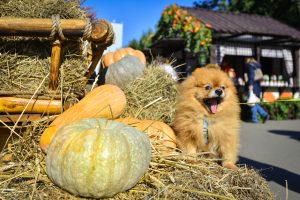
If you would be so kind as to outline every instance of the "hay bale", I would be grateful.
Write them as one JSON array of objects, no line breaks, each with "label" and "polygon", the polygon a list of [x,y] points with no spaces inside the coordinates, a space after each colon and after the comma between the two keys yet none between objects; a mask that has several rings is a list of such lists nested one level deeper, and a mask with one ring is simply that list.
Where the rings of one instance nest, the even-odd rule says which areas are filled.
[{"label": "hay bale", "polygon": [[[180,154],[174,153],[173,155],[163,156],[156,152],[157,144],[152,144],[153,147],[150,167],[144,176],[135,187],[126,192],[120,193],[111,199],[129,200],[134,199],[157,199],[161,198],[168,199],[235,199],[251,200],[249,199],[269,200],[274,199],[266,181],[260,175],[256,170],[241,166],[235,171],[229,170],[222,167],[213,160],[205,158],[201,158],[197,164],[190,164],[186,158]],[[0,161],[0,186],[1,196],[5,199],[63,199],[81,199],[70,194],[54,185],[48,178],[45,171],[45,156],[39,147],[38,141],[41,133],[48,125],[51,119],[45,118],[28,127],[19,138],[10,140],[11,144],[11,149],[7,148],[0,154],[0,158],[4,158],[5,155],[12,154],[12,160],[8,161]]]},{"label": "hay bale", "polygon": [[[160,149],[160,145],[152,142],[152,153],[150,167],[144,176],[135,187],[125,192],[121,193],[110,199],[120,200],[143,199],[204,199],[239,199],[248,200],[252,199],[269,200],[274,199],[267,183],[256,170],[248,168],[247,166],[241,166],[235,171],[223,168],[215,161],[201,156],[197,164],[191,164],[188,158],[175,152],[171,155],[160,155],[156,149]],[[39,146],[39,138],[45,128],[47,128],[54,117],[44,117],[44,118],[31,124],[24,130],[19,133],[14,134],[19,136],[11,137],[9,141],[11,145],[0,153],[0,186],[1,196],[5,199],[82,199],[73,196],[54,185],[49,179],[46,174],[45,157]],[[129,86],[125,90],[126,95],[129,105],[125,112],[124,116],[134,116],[141,119],[146,119],[161,120],[171,125],[173,118],[176,93],[176,84],[170,76],[163,70],[155,65],[151,65],[146,68],[144,76],[137,79]],[[13,159],[3,159],[11,157]]]},{"label": "hay bale", "polygon": [[61,19],[69,19],[74,18],[81,19],[85,19],[85,13],[80,7],[80,1],[76,0],[67,0],[69,1],[63,0],[4,0],[0,2],[0,17],[9,17],[14,16],[12,17],[29,18],[50,18],[54,14],[59,14]]},{"label": "hay bale", "polygon": [[[51,52],[51,42],[49,38],[33,37],[0,37],[0,83],[3,87],[0,88],[0,95],[13,94],[20,94],[25,93],[27,94],[34,93],[43,78],[49,73]],[[59,14],[61,19],[86,19],[85,11],[80,8],[80,1],[74,0],[67,1],[63,0],[8,0],[0,2],[0,17],[44,18],[51,18],[52,15]],[[66,94],[70,92],[70,86],[72,91],[78,96],[83,96],[85,85],[83,77],[88,67],[86,56],[83,52],[83,41],[79,38],[69,38],[62,43],[62,53],[61,70],[59,81],[59,87],[63,87],[63,93]],[[48,80],[46,80],[38,92],[40,94],[48,93]],[[57,93],[60,93],[61,88],[58,88]]]},{"label": "hay bale", "polygon": [[121,117],[127,117],[131,116],[140,119],[146,119],[157,120],[162,121],[168,124],[171,124],[173,120],[175,111],[175,104],[177,92],[177,83],[172,79],[171,75],[167,73],[154,62],[146,67],[143,75],[132,82],[124,89],[124,91],[127,101],[128,102],[124,112]]}]

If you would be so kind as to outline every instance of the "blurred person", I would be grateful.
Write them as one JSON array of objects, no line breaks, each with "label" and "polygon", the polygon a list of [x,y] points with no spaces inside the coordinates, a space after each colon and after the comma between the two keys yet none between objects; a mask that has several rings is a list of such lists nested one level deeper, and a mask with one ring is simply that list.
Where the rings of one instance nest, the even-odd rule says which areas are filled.
[{"label": "blurred person", "polygon": [[256,68],[261,68],[261,64],[254,59],[253,57],[250,57],[245,59],[245,63],[247,76],[246,91],[248,91],[248,95],[249,93],[247,104],[248,102],[250,107],[251,113],[251,117],[250,122],[256,123],[258,122],[257,118],[257,114],[260,114],[263,122],[264,124],[269,118],[269,114],[258,104],[261,91],[261,87],[260,80],[255,80],[255,72]]},{"label": "blurred person", "polygon": [[224,58],[221,64],[221,68],[231,79],[234,82],[235,86],[238,82],[237,81],[236,73],[233,67],[229,64],[228,59]]}]

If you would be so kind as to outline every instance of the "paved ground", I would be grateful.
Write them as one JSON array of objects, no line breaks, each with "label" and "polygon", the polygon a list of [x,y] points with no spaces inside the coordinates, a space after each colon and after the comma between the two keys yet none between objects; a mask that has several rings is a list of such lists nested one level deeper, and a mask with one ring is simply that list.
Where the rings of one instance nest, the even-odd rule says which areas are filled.
[{"label": "paved ground", "polygon": [[264,124],[242,123],[241,134],[241,141],[240,158],[239,163],[247,164],[259,169],[268,182],[272,191],[276,196],[276,200],[286,199],[286,179],[288,186],[288,200],[300,200],[300,120],[273,121],[271,120]]}]

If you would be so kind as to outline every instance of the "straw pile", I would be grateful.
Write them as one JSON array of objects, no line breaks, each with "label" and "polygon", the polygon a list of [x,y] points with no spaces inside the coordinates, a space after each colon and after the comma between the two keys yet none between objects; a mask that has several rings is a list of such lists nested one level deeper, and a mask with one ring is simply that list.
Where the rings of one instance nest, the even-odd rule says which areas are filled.
[{"label": "straw pile", "polygon": [[[47,76],[50,70],[51,42],[49,38],[25,37],[0,37],[0,86],[0,95],[13,95],[17,94],[22,95],[31,94],[36,90],[41,79]],[[50,18],[54,14],[59,14],[61,19],[69,19],[73,18],[80,19],[85,19],[85,12],[80,7],[79,1],[75,0],[66,1],[64,0],[7,0],[0,2],[0,17],[44,18]],[[63,90],[63,93],[68,93],[71,85],[71,90],[78,96],[84,95],[84,89],[83,76],[87,69],[87,62],[82,50],[83,41],[80,39],[69,38],[62,43],[62,64],[60,70],[59,86],[58,91]],[[38,92],[38,94],[46,94],[48,91],[48,78]]]},{"label": "straw pile", "polygon": [[[266,181],[260,175],[256,170],[241,166],[235,171],[229,170],[222,167],[217,163],[219,161],[205,158],[205,153],[199,155],[199,159],[198,163],[191,163],[188,158],[176,152],[168,155],[161,155],[155,150],[160,148],[159,144],[152,143],[152,155],[150,167],[144,176],[136,186],[128,191],[118,194],[111,199],[121,200],[144,199],[158,199],[162,198],[167,199],[233,199],[248,200],[252,199],[269,200],[274,199]],[[29,127],[22,127],[26,130],[21,133],[14,133],[15,137],[10,138],[10,144],[0,155],[0,197],[5,199],[82,199],[79,197],[75,197],[54,185],[48,178],[46,174],[45,163],[45,155],[42,153],[38,143],[40,135],[53,119],[53,117],[44,117],[44,118],[31,124]],[[141,85],[142,80],[147,80],[147,84],[144,82],[144,87],[149,89],[149,94],[144,94],[149,98],[151,92],[156,97],[143,104],[148,104],[162,95],[165,100],[164,93],[169,93],[170,88],[173,88],[171,94],[176,93],[176,85],[166,73],[153,66],[147,69],[144,76],[135,81]],[[154,87],[158,87],[159,83],[154,86],[152,82],[148,80],[148,76],[156,76],[162,86],[159,93],[152,89],[148,84]],[[172,109],[168,112],[162,108],[163,112],[160,116],[169,116],[165,118],[172,122]],[[145,112],[149,109],[154,109],[149,106],[143,106],[139,113]],[[127,113],[138,113],[136,108],[134,112],[127,108]],[[134,99],[133,95],[129,98],[127,90],[127,98]],[[151,111],[156,115],[160,111]],[[174,100],[166,100],[171,104]],[[162,77],[169,77],[163,80]]]},{"label": "straw pile", "polygon": [[177,83],[162,69],[158,67],[156,62],[154,62],[145,68],[144,75],[138,78],[134,81],[129,84],[124,90],[125,95],[127,100],[127,106],[125,109],[124,114],[120,117],[126,117],[130,116],[139,119],[146,119],[157,120],[162,121],[168,124],[171,124],[173,120],[175,111],[175,105],[177,90]]},{"label": "straw pile", "polygon": [[[113,199],[121,199],[125,200],[140,199],[158,199],[162,198],[167,199],[239,199],[243,200],[252,199],[268,200],[273,199],[272,195],[265,180],[254,170],[241,166],[237,171],[233,171],[223,168],[214,161],[204,158],[200,159],[198,164],[189,164],[186,157],[176,153],[166,156],[159,155],[155,150],[158,144],[153,144],[152,158],[149,170],[136,186],[128,191],[117,195]],[[11,139],[12,145],[1,153],[0,172],[0,196],[4,199],[80,199],[79,197],[75,197],[55,186],[48,178],[45,171],[45,155],[41,152],[38,142],[39,137],[51,119],[45,118],[28,127],[21,137],[16,139]]]}]

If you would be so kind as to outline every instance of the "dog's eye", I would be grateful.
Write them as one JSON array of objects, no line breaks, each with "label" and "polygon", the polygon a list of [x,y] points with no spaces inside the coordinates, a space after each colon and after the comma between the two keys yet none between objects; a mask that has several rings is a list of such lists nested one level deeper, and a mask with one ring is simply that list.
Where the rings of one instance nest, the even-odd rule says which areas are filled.
[{"label": "dog's eye", "polygon": [[225,90],[225,86],[223,86],[219,87],[223,90]]},{"label": "dog's eye", "polygon": [[212,88],[212,86],[210,85],[206,85],[204,86],[205,90],[211,90]]}]

